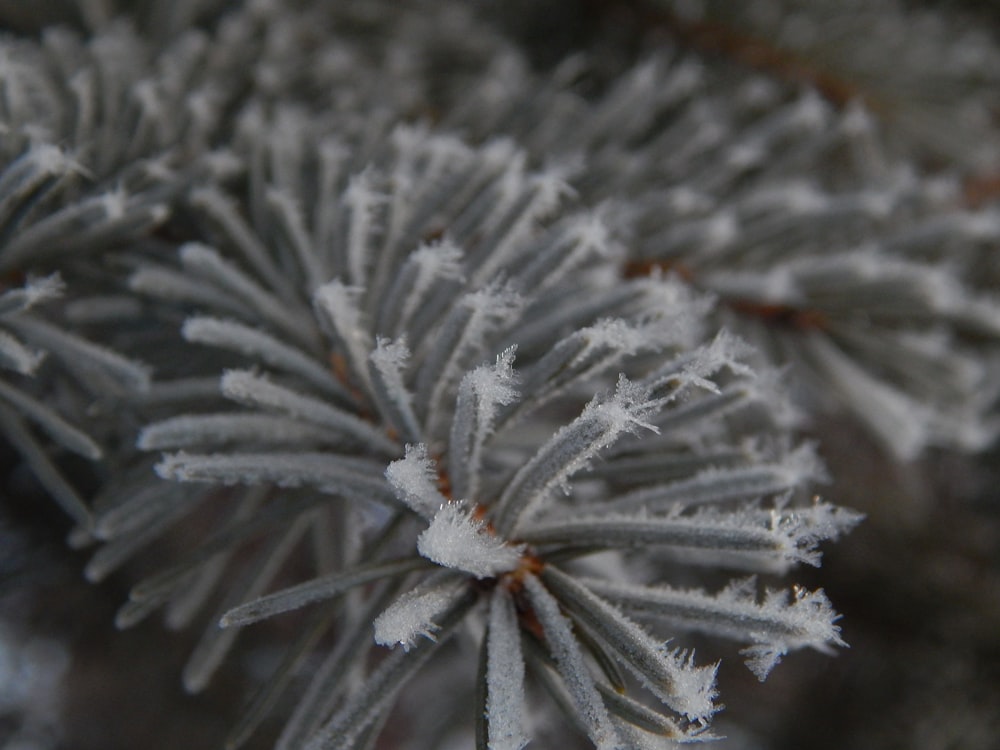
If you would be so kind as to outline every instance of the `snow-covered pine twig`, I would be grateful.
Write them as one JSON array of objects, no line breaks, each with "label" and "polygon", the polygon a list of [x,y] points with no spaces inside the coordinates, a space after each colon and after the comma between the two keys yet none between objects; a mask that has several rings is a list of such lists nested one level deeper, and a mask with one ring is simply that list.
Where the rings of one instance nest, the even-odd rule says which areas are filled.
[{"label": "snow-covered pine twig", "polygon": [[[370,748],[401,692],[422,668],[447,669],[450,635],[481,637],[480,746],[520,750],[529,734],[523,714],[527,665],[598,747],[645,746],[644,735],[700,740],[715,711],[714,671],[647,630],[645,601],[657,599],[663,626],[686,630],[700,617],[715,635],[742,638],[761,674],[789,648],[840,644],[831,634],[793,630],[793,605],[694,591],[683,617],[665,592],[634,585],[629,603],[615,602],[608,582],[579,577],[589,553],[610,550],[626,576],[635,557],[685,563],[779,571],[818,560],[817,543],[838,536],[858,519],[825,503],[802,507],[803,492],[824,476],[809,445],[754,433],[787,428],[791,411],[766,372],[748,366],[749,349],[724,333],[700,347],[713,310],[747,313],[733,293],[746,286],[785,291],[786,276],[768,271],[789,254],[756,253],[757,243],[800,238],[804,224],[869,226],[883,219],[884,196],[791,189],[793,220],[773,219],[767,200],[741,188],[763,170],[776,180],[846,148],[854,164],[836,175],[884,173],[868,155],[871,134],[832,115],[810,92],[792,101],[758,78],[692,106],[706,68],[662,59],[635,69],[594,104],[566,93],[565,65],[546,91],[525,89],[476,112],[481,97],[497,96],[499,79],[487,65],[511,50],[456,5],[440,18],[390,5],[250,2],[217,19],[212,0],[177,7],[173,21],[206,11],[219,24],[147,44],[125,26],[96,17],[92,39],[57,30],[2,57],[7,88],[0,184],[0,269],[59,264],[89,295],[75,303],[79,321],[102,321],[113,344],[167,363],[156,374],[21,310],[37,287],[3,293],[0,356],[19,377],[37,369],[41,351],[107,383],[106,397],[132,389],[118,418],[128,431],[139,418],[138,451],[166,451],[157,461],[118,446],[107,462],[113,476],[95,499],[93,526],[73,533],[76,543],[99,542],[86,574],[99,581],[184,520],[204,513],[209,522],[186,524],[182,555],[135,586],[115,621],[126,628],[164,607],[171,628],[186,625],[208,608],[215,613],[183,672],[189,691],[203,690],[245,626],[272,617],[301,617],[305,625],[232,740],[239,745],[319,648],[325,651],[277,745],[282,748]],[[97,445],[57,413],[2,382],[7,434],[42,477],[53,465],[25,428],[28,421],[71,450],[94,457]],[[963,308],[953,295],[932,310],[956,325],[991,329],[989,301]],[[402,121],[441,103],[441,121],[484,136],[479,145]],[[582,208],[583,202],[623,197],[638,231],[627,238],[615,207]],[[753,244],[750,269],[734,280],[718,270],[746,249]],[[931,339],[919,335],[896,342],[907,351],[934,352]],[[87,517],[53,475],[50,486],[85,524]],[[528,151],[501,137],[509,114]],[[535,171],[544,144],[554,145],[555,165]],[[957,382],[975,375],[962,361],[945,374]],[[832,624],[825,598],[807,599]],[[700,252],[690,263],[672,263],[693,247]],[[285,571],[306,578],[283,589]],[[817,268],[795,268],[799,284]],[[434,67],[460,69],[445,81]],[[666,210],[654,208],[666,185]]]},{"label": "snow-covered pine twig", "polygon": [[[166,321],[184,311],[179,350],[207,352],[199,375],[220,377],[217,395],[191,413],[170,412],[141,431],[140,449],[167,451],[156,467],[164,478],[209,486],[191,510],[221,493],[234,513],[219,532],[191,545],[188,559],[138,584],[119,619],[127,624],[184,595],[184,582],[204,574],[216,581],[246,543],[264,537],[249,590],[258,590],[297,546],[310,548],[317,563],[314,578],[231,607],[220,619],[228,631],[309,605],[318,628],[336,628],[349,650],[329,659],[363,682],[336,684],[324,669],[306,690],[312,715],[296,714],[283,741],[352,748],[383,724],[390,708],[384,680],[413,677],[415,666],[400,655],[371,672],[364,644],[404,644],[421,663],[431,652],[423,641],[444,636],[450,611],[478,621],[493,601],[485,642],[496,663],[498,643],[533,637],[554,658],[562,687],[589,717],[598,743],[610,742],[632,720],[684,739],[700,734],[713,713],[712,669],[660,647],[637,622],[608,604],[589,621],[567,603],[583,596],[575,581],[576,559],[598,549],[642,547],[648,533],[662,533],[664,545],[697,546],[703,564],[729,565],[741,554],[769,571],[814,559],[816,543],[837,533],[788,524],[798,505],[787,500],[822,475],[808,447],[760,449],[729,418],[745,410],[784,410],[782,398],[746,365],[747,347],[728,334],[697,348],[712,302],[669,277],[619,278],[620,258],[602,214],[559,216],[554,178],[531,175],[507,144],[475,149],[422,130],[400,130],[356,180],[333,158],[277,160],[287,146],[255,113],[246,117],[239,146],[252,166],[242,201],[203,191],[193,196],[188,210],[210,232],[207,243],[182,247],[175,267],[166,259],[133,262],[132,285]],[[515,746],[524,739],[515,714],[522,677],[501,685],[495,668],[481,700],[492,706],[484,733],[491,747]],[[596,650],[646,679],[650,691],[615,700],[585,654]],[[584,507],[596,517],[621,516],[621,532],[568,542],[555,531]],[[233,640],[209,634],[187,669],[191,688],[203,686]],[[701,499],[690,505],[664,499],[669,512],[658,521],[639,499],[644,491],[682,499],[689,490]],[[313,633],[292,651],[275,686],[285,684],[321,637]],[[296,145],[332,155],[335,142],[320,133]],[[629,462],[658,463],[670,468],[629,477]],[[139,503],[121,512],[120,529],[145,512]],[[550,597],[568,614],[540,616]],[[530,625],[535,614],[548,623],[541,633]],[[242,740],[254,721],[239,725]],[[514,653],[511,675],[522,673]],[[273,706],[270,690],[258,700]]]}]

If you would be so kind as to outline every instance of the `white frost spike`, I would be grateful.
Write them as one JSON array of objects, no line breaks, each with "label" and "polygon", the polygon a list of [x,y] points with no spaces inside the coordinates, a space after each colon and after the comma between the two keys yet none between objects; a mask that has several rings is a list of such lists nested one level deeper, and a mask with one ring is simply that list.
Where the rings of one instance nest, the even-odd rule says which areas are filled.
[{"label": "white frost spike", "polygon": [[796,586],[793,603],[788,604],[787,592],[781,591],[769,591],[760,610],[767,615],[783,617],[790,631],[782,637],[770,638],[751,632],[750,637],[761,641],[740,651],[747,657],[746,666],[763,682],[771,670],[789,650],[809,646],[826,653],[830,653],[832,645],[846,646],[839,636],[839,628],[833,624],[838,618],[824,592],[820,590],[811,592]]},{"label": "white frost spike", "polygon": [[632,355],[645,349],[654,350],[660,343],[656,336],[663,328],[659,321],[649,325],[637,326],[623,319],[614,318],[600,320],[596,324],[580,330],[585,335],[586,345],[574,359],[571,366],[591,358],[594,351],[609,351],[618,353],[622,356]]},{"label": "white frost spike", "polygon": [[737,374],[752,375],[752,370],[740,361],[752,351],[747,343],[725,330],[721,330],[710,344],[700,349],[684,370],[684,375],[693,384],[715,393],[719,392],[718,386],[706,378],[727,367]]},{"label": "white frost spike", "polygon": [[344,194],[344,204],[350,208],[351,216],[348,232],[347,262],[351,283],[362,284],[366,282],[366,265],[370,252],[369,242],[375,225],[375,214],[379,207],[385,203],[386,197],[377,191],[375,185],[376,179],[374,174],[369,168],[361,173],[352,177]]},{"label": "white frost spike", "polygon": [[405,376],[410,356],[410,352],[404,340],[394,342],[386,338],[376,337],[376,347],[368,357],[374,370],[371,374],[373,395],[380,409],[388,422],[400,429],[405,437],[415,440],[419,440],[420,428],[413,410],[411,393],[405,382]]},{"label": "white frost spike", "polygon": [[641,418],[653,410],[648,400],[648,390],[642,385],[630,382],[623,374],[619,379],[614,396],[606,402],[597,404],[591,403],[584,409],[584,415],[592,409],[601,412],[617,433],[626,432],[634,432],[636,427],[642,427],[655,433],[659,432],[658,428]]},{"label": "white frost spike", "polygon": [[839,618],[822,590],[811,592],[796,586],[794,598],[789,604],[788,592],[771,590],[767,592],[763,602],[758,602],[756,577],[734,581],[715,596],[700,590],[687,590],[664,587],[633,586],[619,582],[587,580],[583,583],[596,593],[621,606],[628,612],[656,617],[676,628],[690,630],[751,644],[741,651],[747,656],[747,665],[762,682],[771,669],[785,653],[807,646],[828,654],[834,646],[844,646],[836,622]]},{"label": "white frost spike", "polygon": [[602,257],[610,258],[614,255],[612,248],[611,235],[606,222],[600,214],[587,214],[574,221],[570,229],[570,235],[580,246],[581,251],[591,252]]},{"label": "white frost spike", "polygon": [[442,566],[467,572],[479,578],[491,577],[516,568],[523,548],[510,546],[501,539],[490,534],[482,523],[473,519],[465,508],[455,503],[448,503],[440,507],[428,528],[418,537],[417,548],[422,556]]},{"label": "white frost spike", "polygon": [[433,461],[429,458],[426,446],[422,444],[406,446],[404,458],[391,462],[384,473],[398,499],[425,518],[432,518],[438,509],[447,503],[447,499],[442,495],[437,486],[437,472]]},{"label": "white frost spike", "polygon": [[535,196],[534,215],[538,218],[543,218],[555,210],[563,199],[573,197],[577,194],[560,171],[553,168],[551,172],[538,174],[531,179],[531,185]]},{"label": "white frost spike", "polygon": [[424,299],[427,292],[438,279],[462,280],[463,276],[461,264],[463,256],[462,250],[450,240],[445,239],[437,243],[420,246],[407,260],[413,263],[416,269],[416,275],[401,310],[400,319],[404,321],[411,319],[416,313],[420,302]]},{"label": "white frost spike", "polygon": [[826,540],[837,540],[840,536],[849,531],[863,519],[864,515],[849,509],[822,502],[814,502],[810,507],[797,509],[792,508],[774,512],[782,519],[781,523],[794,527],[800,545],[807,545]]},{"label": "white frost spike", "polygon": [[861,516],[848,510],[820,503],[805,508],[779,509],[762,509],[751,504],[730,511],[708,506],[692,514],[682,514],[683,506],[679,500],[672,499],[673,510],[665,515],[646,516],[635,512],[624,514],[600,512],[590,516],[586,507],[577,508],[572,516],[554,522],[536,521],[518,534],[519,538],[530,544],[565,544],[614,548],[633,548],[654,546],[684,551],[686,563],[696,562],[698,553],[710,551],[720,556],[714,560],[718,564],[734,563],[733,557],[755,567],[802,563],[818,565],[820,557],[817,547],[821,541],[839,536],[858,522]]},{"label": "white frost spike", "polygon": [[512,346],[497,355],[494,367],[479,367],[467,376],[470,382],[470,386],[475,392],[478,398],[477,407],[481,424],[491,424],[498,405],[509,405],[519,396],[515,385],[517,377],[512,368],[516,347]]},{"label": "white frost spike", "polygon": [[415,646],[418,638],[422,636],[432,641],[436,640],[435,635],[440,628],[434,622],[448,607],[460,591],[453,586],[439,587],[425,588],[410,591],[403,594],[374,620],[375,640],[378,644],[391,647],[397,644],[403,645],[404,652]]},{"label": "white frost spike", "polygon": [[613,397],[605,400],[597,398],[588,403],[579,417],[563,427],[518,471],[505,488],[498,502],[499,511],[495,522],[501,533],[516,531],[520,519],[529,514],[557,487],[568,493],[570,477],[587,467],[593,458],[627,432],[633,432],[640,427],[659,432],[655,426],[643,420],[656,406],[648,402],[648,389],[621,376]]},{"label": "white frost spike", "polygon": [[667,656],[673,663],[672,686],[680,698],[677,709],[691,719],[705,724],[712,713],[719,708],[713,704],[716,696],[715,684],[719,663],[698,668],[694,660],[694,651],[679,650],[667,651]]},{"label": "white frost spike", "polygon": [[497,356],[495,367],[481,366],[466,375],[459,386],[455,412],[452,425],[449,458],[449,468],[456,497],[474,498],[478,496],[483,446],[493,431],[499,406],[510,405],[519,395],[516,387],[517,377],[512,366],[516,349],[513,345]]},{"label": "white frost spike", "polygon": [[521,750],[527,743],[529,738],[525,735],[522,718],[525,712],[524,669],[520,631],[513,602],[504,586],[497,586],[492,594],[488,622],[486,688],[487,692],[486,711],[488,719],[488,750]]},{"label": "white frost spike", "polygon": [[779,472],[783,472],[789,487],[807,486],[812,483],[828,483],[831,479],[822,461],[817,452],[817,445],[813,442],[805,442],[786,455],[775,465]]},{"label": "white frost spike", "polygon": [[398,396],[398,404],[409,404],[412,398],[404,382],[403,375],[407,368],[410,352],[404,340],[394,341],[379,336],[376,341],[376,348],[370,355],[370,359],[386,383],[391,383],[393,387],[393,393]]},{"label": "white frost spike", "polygon": [[459,380],[467,370],[470,360],[480,360],[483,345],[496,330],[511,324],[523,309],[524,301],[510,285],[495,283],[464,295],[453,308],[444,323],[436,340],[427,352],[417,383],[417,395],[425,405],[428,421],[427,432],[437,436],[444,427],[445,405]]}]

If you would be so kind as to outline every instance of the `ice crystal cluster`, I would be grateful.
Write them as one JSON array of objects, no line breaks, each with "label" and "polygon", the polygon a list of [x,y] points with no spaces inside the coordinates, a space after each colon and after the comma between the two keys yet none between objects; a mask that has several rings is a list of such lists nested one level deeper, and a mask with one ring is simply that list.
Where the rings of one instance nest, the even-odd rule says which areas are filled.
[{"label": "ice crystal cluster", "polygon": [[[0,366],[0,421],[4,437],[75,523],[71,543],[92,550],[85,574],[94,581],[152,558],[116,618],[126,628],[162,609],[169,628],[207,624],[182,673],[188,691],[205,689],[245,629],[276,629],[282,654],[229,737],[231,748],[245,744],[271,712],[285,710],[276,748],[370,748],[391,719],[434,727],[414,748],[445,736],[493,750],[519,750],[558,711],[596,748],[653,748],[713,738],[718,663],[685,645],[689,632],[734,640],[761,681],[790,650],[842,647],[837,615],[823,591],[778,585],[777,577],[820,560],[819,545],[850,530],[861,516],[812,494],[828,477],[807,430],[826,412],[849,412],[897,459],[913,459],[929,446],[978,451],[993,442],[999,306],[982,268],[985,249],[1000,238],[1000,214],[968,198],[957,175],[928,172],[865,97],[832,101],[821,79],[736,70],[686,47],[660,48],[611,74],[583,55],[540,73],[503,30],[495,9],[443,2],[284,3],[261,1],[115,9],[103,3],[40,3],[34,14],[0,4],[8,20],[39,32],[0,39]],[[438,722],[392,710],[402,694],[428,680],[472,686],[463,723],[430,696],[421,704]],[[983,40],[941,74],[970,77],[997,52]],[[688,34],[712,9],[651,4]],[[74,482],[68,452],[93,462],[86,482]],[[776,3],[758,12],[761,26],[787,12]],[[87,33],[53,23],[89,24]]]}]

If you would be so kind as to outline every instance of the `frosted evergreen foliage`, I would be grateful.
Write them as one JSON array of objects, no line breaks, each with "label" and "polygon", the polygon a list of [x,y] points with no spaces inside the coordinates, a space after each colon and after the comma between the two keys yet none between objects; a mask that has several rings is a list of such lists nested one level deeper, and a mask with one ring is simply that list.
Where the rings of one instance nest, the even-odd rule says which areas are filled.
[{"label": "frosted evergreen foliage", "polygon": [[66,511],[77,521],[86,525],[90,523],[90,515],[85,502],[65,479],[43,449],[36,432],[41,433],[65,449],[91,459],[100,458],[102,451],[93,439],[33,393],[36,389],[30,380],[36,373],[47,354],[30,335],[30,322],[26,337],[22,326],[35,314],[30,309],[62,294],[63,286],[58,277],[53,276],[28,282],[25,286],[4,291],[0,297],[0,427],[7,438],[20,452],[41,482]]},{"label": "frosted evergreen foliage", "polygon": [[949,158],[979,170],[1000,164],[1000,143],[992,126],[990,108],[996,105],[1000,52],[988,28],[977,25],[974,18],[956,14],[950,17],[893,0],[874,6],[858,1],[802,4],[793,0],[768,0],[751,8],[710,0],[691,3],[657,0],[659,7],[676,12],[678,24],[706,22],[742,29],[754,38],[775,40],[776,58],[791,62],[809,60],[809,73],[817,84],[830,88],[830,94],[872,103],[889,122],[888,134],[922,154]]},{"label": "frosted evergreen foliage", "polygon": [[[138,352],[118,353],[69,329],[71,311],[82,319],[100,318],[101,295],[107,291],[96,270],[101,255],[144,239],[168,221],[174,196],[191,181],[216,173],[222,161],[195,157],[206,154],[223,105],[223,81],[233,82],[225,55],[212,54],[205,34],[190,30],[158,50],[121,23],[108,23],[87,39],[63,27],[47,27],[36,42],[4,35],[0,40],[0,80],[3,90],[0,124],[0,265],[4,275],[0,367],[38,379],[31,385],[22,378],[1,382],[4,430],[36,477],[82,527],[89,527],[93,519],[86,503],[58,465],[59,458],[37,434],[43,432],[52,444],[91,459],[108,458],[97,443],[122,441],[115,420],[103,420],[110,402],[136,398],[148,389],[150,373]],[[55,267],[67,288],[80,290],[48,304],[46,314],[27,309],[57,290]],[[119,323],[135,317],[135,305],[126,300],[119,310]],[[11,279],[38,276],[18,290]],[[44,381],[45,395],[31,395]],[[210,87],[216,107],[206,106]]]},{"label": "frosted evergreen foliage", "polygon": [[[316,579],[234,606],[221,616],[225,631],[279,614],[348,597],[351,610],[331,606],[318,627],[365,633],[373,648],[396,645],[421,658],[447,646],[449,614],[459,607],[485,630],[484,742],[488,748],[523,745],[526,724],[516,714],[526,662],[555,659],[554,696],[568,690],[599,746],[616,746],[619,723],[643,718],[678,740],[702,735],[714,711],[714,669],[669,649],[607,599],[600,598],[595,622],[573,609],[575,558],[610,549],[627,561],[638,547],[695,547],[708,564],[776,570],[815,559],[817,542],[837,535],[857,519],[846,513],[827,529],[792,524],[785,494],[801,492],[822,473],[797,457],[811,454],[806,446],[765,455],[731,432],[730,416],[755,409],[761,394],[743,342],[725,333],[698,347],[711,300],[656,274],[607,286],[621,260],[600,214],[565,213],[556,202],[569,200],[557,177],[532,175],[507,143],[471,148],[420,130],[401,130],[356,178],[325,159],[302,158],[272,169],[275,138],[257,121],[249,119],[244,148],[253,167],[244,203],[194,195],[190,210],[205,220],[211,243],[181,249],[189,293],[164,261],[135,267],[130,284],[168,315],[193,308],[179,329],[187,347],[209,349],[222,368],[212,408],[155,422],[140,432],[139,448],[166,451],[155,468],[164,479],[227,488],[238,499],[257,488],[276,488],[258,500],[256,515],[233,516],[223,531],[205,538],[190,560],[136,585],[126,622],[184,594],[183,584],[232,547],[263,535],[273,546],[258,553],[262,570],[278,567],[296,546],[315,547]],[[354,729],[333,743],[332,728],[362,720],[360,698],[386,678],[376,670],[362,686],[317,674],[309,691],[325,697],[285,731],[319,746],[353,747]],[[635,697],[613,698],[589,654],[595,648],[633,673]],[[497,647],[534,639],[523,655],[505,648],[511,676],[498,683]],[[357,643],[339,668],[365,674],[366,649]],[[372,732],[385,718],[391,701],[364,708]],[[202,685],[213,669],[195,653],[189,666]],[[572,538],[579,507],[596,532]],[[646,508],[634,499],[643,491],[675,498]],[[308,648],[305,641],[281,670],[299,670]],[[525,625],[539,606],[549,623],[540,633]],[[277,190],[295,201],[253,203]],[[636,461],[649,466],[638,483],[629,477]],[[283,519],[280,526],[257,522],[262,512]],[[344,199],[313,203],[337,188]],[[597,634],[601,642],[576,639],[575,631]],[[367,621],[348,613],[371,604]]]},{"label": "frosted evergreen foliage", "polygon": [[0,292],[0,428],[42,485],[74,520],[83,527],[90,527],[93,518],[85,500],[63,473],[51,454],[50,445],[93,461],[105,458],[105,452],[92,432],[86,404],[91,403],[90,413],[98,413],[97,399],[108,401],[115,397],[141,393],[148,388],[150,375],[147,367],[106,348],[86,340],[46,318],[45,308],[57,303],[66,290],[58,274],[30,280],[22,286]]},{"label": "frosted evergreen foliage", "polygon": [[38,264],[93,255],[144,237],[167,220],[174,196],[194,179],[203,179],[224,169],[224,160],[209,157],[213,137],[223,122],[227,96],[241,76],[235,48],[213,48],[206,34],[192,30],[182,34],[161,49],[156,49],[121,22],[108,24],[88,40],[62,27],[47,28],[38,44],[5,37],[0,40],[0,60],[17,61],[0,67],[6,90],[2,122],[4,137],[0,152],[0,225],[5,234],[0,249],[0,267],[8,271]]},{"label": "frosted evergreen foliage", "polygon": [[[986,350],[1000,337],[1000,312],[981,253],[1000,237],[996,209],[971,204],[954,175],[928,178],[898,156],[913,145],[951,155],[958,144],[909,135],[884,147],[878,112],[763,72],[737,74],[693,53],[664,48],[609,79],[575,56],[543,76],[471,6],[441,2],[214,2],[122,4],[132,23],[114,19],[115,3],[50,1],[37,8],[92,32],[47,28],[36,37],[0,40],[0,431],[76,524],[70,541],[91,551],[85,577],[102,581],[163,540],[171,559],[146,567],[114,619],[124,629],[160,612],[171,629],[208,622],[181,673],[188,692],[206,689],[246,628],[280,618],[283,647],[267,653],[272,668],[227,743],[236,749],[281,705],[293,707],[274,745],[282,750],[370,750],[390,720],[406,731],[428,720],[424,684],[447,683],[475,702],[465,724],[438,704],[450,727],[428,736],[455,742],[475,734],[478,749],[523,750],[535,733],[537,714],[557,710],[596,748],[662,747],[709,739],[720,706],[712,646],[689,649],[689,633],[737,641],[750,671],[762,681],[793,650],[832,652],[845,645],[826,594],[777,583],[859,522],[860,515],[812,494],[827,478],[816,444],[795,432],[824,410],[850,410],[895,457],[910,460],[932,445],[979,451],[996,438],[995,389]],[[60,469],[63,451],[95,463],[93,497],[82,498]],[[726,15],[708,2],[677,4],[682,21]],[[934,83],[967,79],[972,69],[950,56]],[[930,60],[945,32],[933,25],[917,57]],[[901,89],[920,132],[934,119]],[[994,59],[989,43],[968,46],[972,62]],[[0,20],[17,11],[0,1]]]},{"label": "frosted evergreen foliage", "polygon": [[[482,133],[506,132],[519,139],[537,160],[585,158],[587,166],[571,182],[591,201],[629,199],[610,221],[627,227],[632,239],[621,273],[626,276],[669,272],[718,299],[715,320],[753,342],[767,361],[786,366],[806,412],[814,415],[847,410],[896,458],[911,461],[931,446],[981,451],[996,439],[996,422],[987,412],[996,395],[980,348],[983,337],[995,344],[1000,326],[1000,308],[993,285],[982,291],[985,249],[998,238],[995,208],[967,206],[985,201],[951,175],[926,179],[884,143],[883,135],[919,122],[911,136],[928,152],[947,152],[988,170],[989,159],[967,152],[975,144],[997,153],[997,139],[986,136],[989,96],[970,96],[960,127],[942,124],[941,115],[953,118],[963,91],[989,92],[1000,48],[976,29],[951,29],[930,14],[910,13],[926,25],[927,34],[891,34],[892,46],[871,45],[870,28],[909,29],[908,14],[894,2],[878,8],[800,7],[792,1],[732,10],[720,3],[662,3],[667,28],[701,29],[704,43],[735,44],[742,29],[760,29],[762,39],[778,38],[794,50],[771,77],[715,71],[690,54],[661,50],[591,96],[577,94],[574,82],[588,71],[586,61],[569,59],[553,77],[538,79],[516,55],[498,60],[496,74],[516,79],[510,86],[477,88],[467,106],[454,109],[450,123]],[[877,69],[928,72],[898,89],[872,93],[872,112],[865,108],[866,67],[890,49],[918,59],[911,65],[880,64]],[[856,68],[858,93],[838,98],[830,79],[836,80],[842,64]],[[818,90],[796,91],[777,82],[788,70],[815,74]],[[886,95],[914,112],[883,123]],[[820,50],[814,68],[803,69],[795,54]],[[823,30],[826,15],[839,24],[836,43]],[[941,95],[924,103],[928,75]],[[981,134],[947,141],[961,131]],[[843,86],[855,85],[848,69]],[[827,61],[821,50],[841,55]]]}]

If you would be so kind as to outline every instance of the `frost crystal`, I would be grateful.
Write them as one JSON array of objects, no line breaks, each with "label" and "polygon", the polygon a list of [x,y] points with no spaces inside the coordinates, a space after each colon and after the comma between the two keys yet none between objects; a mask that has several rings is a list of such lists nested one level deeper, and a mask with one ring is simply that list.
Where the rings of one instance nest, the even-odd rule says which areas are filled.
[{"label": "frost crystal", "polygon": [[421,515],[430,518],[447,502],[437,487],[437,477],[434,462],[429,458],[426,445],[407,445],[405,458],[392,462],[385,471],[386,478],[401,501]]},{"label": "frost crystal", "polygon": [[387,646],[402,645],[405,651],[409,651],[417,642],[418,638],[423,637],[433,641],[439,628],[435,621],[455,600],[456,592],[453,586],[412,591],[404,594],[374,620],[374,636],[377,643]]},{"label": "frost crystal", "polygon": [[442,566],[464,571],[478,578],[491,577],[516,568],[522,549],[518,546],[510,546],[487,532],[482,523],[474,520],[464,508],[452,503],[442,506],[431,521],[430,526],[419,535],[417,542],[417,548],[421,555]]}]

